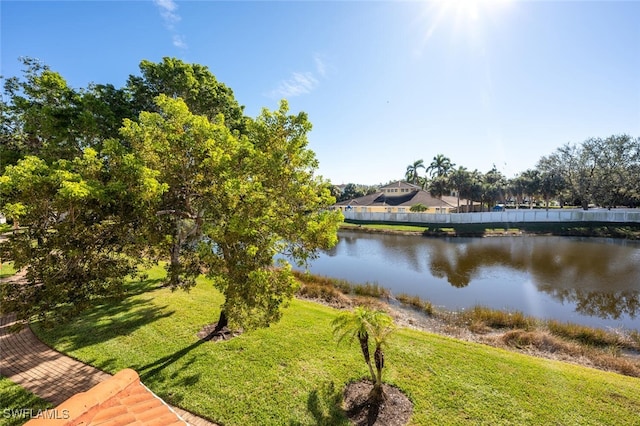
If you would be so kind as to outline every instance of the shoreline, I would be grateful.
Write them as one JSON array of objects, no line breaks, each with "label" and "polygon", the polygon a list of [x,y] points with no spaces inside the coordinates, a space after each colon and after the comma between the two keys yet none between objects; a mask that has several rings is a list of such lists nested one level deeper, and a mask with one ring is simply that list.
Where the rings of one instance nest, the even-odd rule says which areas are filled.
[{"label": "shoreline", "polygon": [[358,232],[397,235],[402,235],[432,237],[467,237],[478,238],[512,236],[556,236],[623,239],[634,240],[640,240],[640,223],[573,222],[569,223],[550,222],[546,223],[501,223],[479,224],[448,224],[444,227],[440,224],[414,224],[379,222],[362,222],[349,220],[342,223],[339,230],[346,230]]},{"label": "shoreline", "polygon": [[[383,310],[390,314],[398,326],[414,329],[459,340],[487,345],[531,356],[565,362],[634,377],[640,377],[640,329],[604,329],[525,316],[516,311],[504,311],[478,307],[460,311],[444,311],[433,309],[429,301],[418,300],[419,308],[398,299],[382,289],[374,288],[372,293],[360,292],[357,284],[321,276],[300,274],[295,277],[302,284],[295,297],[343,310],[360,305]],[[483,311],[486,317],[474,315],[475,310]]]}]

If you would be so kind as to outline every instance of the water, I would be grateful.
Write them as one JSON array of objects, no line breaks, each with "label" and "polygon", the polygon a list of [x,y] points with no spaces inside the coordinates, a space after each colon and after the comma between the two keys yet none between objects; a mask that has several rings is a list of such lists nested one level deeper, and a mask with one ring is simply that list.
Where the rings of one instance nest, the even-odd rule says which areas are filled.
[{"label": "water", "polygon": [[315,274],[345,279],[356,283],[375,282],[391,290],[393,294],[404,293],[419,296],[444,310],[458,310],[480,305],[498,309],[517,311],[540,318],[567,321],[594,327],[640,329],[640,242],[608,239],[586,239],[559,237],[432,238],[414,236],[371,234],[349,231],[339,231],[339,244],[310,264],[309,270]]}]

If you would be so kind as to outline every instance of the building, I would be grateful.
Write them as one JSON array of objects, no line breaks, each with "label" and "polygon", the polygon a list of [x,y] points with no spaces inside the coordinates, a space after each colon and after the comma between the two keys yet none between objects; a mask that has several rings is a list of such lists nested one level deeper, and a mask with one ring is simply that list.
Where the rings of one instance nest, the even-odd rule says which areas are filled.
[{"label": "building", "polygon": [[65,401],[55,408],[38,413],[28,422],[26,426],[119,426],[134,424],[138,425],[171,426],[188,426],[187,422],[173,409],[141,383],[138,375],[134,370],[125,369],[87,391],[79,393]]},{"label": "building", "polygon": [[[454,213],[458,211],[458,201],[456,196],[447,195],[440,198],[436,198],[419,186],[402,181],[398,181],[383,186],[375,193],[361,197],[336,203],[333,207],[342,211],[392,213],[409,213],[411,208],[416,205],[420,205],[426,208],[422,213]],[[460,209],[463,213],[466,210],[467,199],[460,199]]]}]

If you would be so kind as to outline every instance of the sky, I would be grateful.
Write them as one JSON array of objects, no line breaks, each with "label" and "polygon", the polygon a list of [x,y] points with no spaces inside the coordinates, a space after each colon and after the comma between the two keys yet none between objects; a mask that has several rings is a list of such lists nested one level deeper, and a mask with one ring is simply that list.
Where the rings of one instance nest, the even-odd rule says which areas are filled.
[{"label": "sky", "polygon": [[305,111],[313,125],[308,144],[319,160],[319,174],[335,183],[379,184],[403,178],[408,164],[422,158],[428,165],[436,154],[446,155],[455,165],[486,172],[494,165],[509,178],[535,166],[539,159],[567,143],[578,144],[589,138],[625,134],[640,138],[640,1],[459,0],[403,1],[200,1],[159,0],[137,1],[0,1],[0,72],[5,78],[23,73],[18,57],[36,57],[62,75],[71,87],[82,88],[93,82],[123,86],[130,74],[139,75],[138,64],[144,59],[158,62],[168,56],[208,66],[217,79],[231,88],[248,116],[256,117],[262,108],[277,109],[281,98],[288,99],[291,112]]}]

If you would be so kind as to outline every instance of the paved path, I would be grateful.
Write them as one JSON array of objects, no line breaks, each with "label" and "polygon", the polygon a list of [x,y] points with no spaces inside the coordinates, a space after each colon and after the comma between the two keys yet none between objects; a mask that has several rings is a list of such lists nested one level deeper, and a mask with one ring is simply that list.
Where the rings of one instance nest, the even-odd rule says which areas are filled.
[{"label": "paved path", "polygon": [[[16,324],[15,314],[8,314],[0,317],[0,374],[56,406],[77,393],[86,391],[98,383],[112,376],[102,371],[66,356],[52,349],[39,340],[33,333],[30,328],[25,326],[18,333],[9,333],[10,328]],[[176,407],[171,407],[191,425],[196,426],[216,426],[215,424]]]}]

